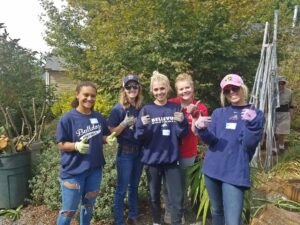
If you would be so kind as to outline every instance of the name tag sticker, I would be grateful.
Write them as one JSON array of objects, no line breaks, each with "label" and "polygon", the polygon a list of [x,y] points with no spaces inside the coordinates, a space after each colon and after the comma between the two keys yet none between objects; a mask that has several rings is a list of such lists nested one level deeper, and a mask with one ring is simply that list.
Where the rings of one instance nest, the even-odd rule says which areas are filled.
[{"label": "name tag sticker", "polygon": [[90,118],[91,125],[92,124],[98,124],[98,119],[96,118]]},{"label": "name tag sticker", "polygon": [[165,136],[170,136],[170,130],[167,129],[163,129],[162,131],[162,135]]},{"label": "name tag sticker", "polygon": [[237,123],[226,123],[226,129],[235,130],[237,125]]}]

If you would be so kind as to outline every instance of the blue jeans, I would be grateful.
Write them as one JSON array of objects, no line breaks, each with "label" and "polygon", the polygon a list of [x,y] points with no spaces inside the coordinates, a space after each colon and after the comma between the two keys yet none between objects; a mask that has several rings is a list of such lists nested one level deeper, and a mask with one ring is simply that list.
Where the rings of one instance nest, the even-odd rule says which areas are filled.
[{"label": "blue jeans", "polygon": [[168,197],[170,205],[171,221],[172,225],[181,225],[181,220],[183,213],[182,209],[183,199],[182,181],[181,170],[178,164],[163,164],[161,165],[147,165],[146,170],[147,177],[150,194],[150,201],[152,213],[153,221],[155,223],[161,224],[161,213],[160,194],[163,178],[166,182],[166,186],[168,194]]},{"label": "blue jeans", "polygon": [[116,159],[117,173],[117,185],[114,200],[114,220],[116,225],[124,225],[124,201],[126,194],[128,188],[128,200],[129,208],[128,217],[132,219],[136,219],[138,215],[138,187],[140,178],[142,171],[141,154],[140,150],[136,152],[129,153],[125,152],[119,152]]},{"label": "blue jeans", "polygon": [[80,215],[80,225],[89,225],[92,217],[93,209],[94,204],[100,187],[102,176],[102,168],[98,168],[70,178],[65,179],[61,179],[62,206],[62,209],[61,209],[57,219],[57,225],[69,225],[74,215],[78,208],[80,202],[81,202]]},{"label": "blue jeans", "polygon": [[[181,171],[182,175],[182,181],[183,195],[184,199],[183,206],[184,208],[188,206],[189,202],[188,201],[188,197],[187,193],[188,189],[187,177],[186,168],[190,166],[194,165],[195,160],[196,156],[191,156],[193,157],[185,158],[180,158],[179,161]],[[165,179],[163,182],[163,192],[162,194],[165,205],[165,208],[166,214],[170,214],[170,210],[171,206],[170,202],[168,199],[168,195]]]},{"label": "blue jeans", "polygon": [[241,218],[243,207],[243,201],[245,188],[238,186],[232,185],[213,178],[209,177],[205,175],[205,182],[211,204],[212,224],[215,225],[241,225]]}]

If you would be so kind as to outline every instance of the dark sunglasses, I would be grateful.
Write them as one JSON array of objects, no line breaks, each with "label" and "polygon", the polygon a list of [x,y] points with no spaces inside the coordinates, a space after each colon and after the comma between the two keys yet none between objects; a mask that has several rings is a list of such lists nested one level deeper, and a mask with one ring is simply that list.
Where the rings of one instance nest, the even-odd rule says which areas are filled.
[{"label": "dark sunglasses", "polygon": [[139,86],[138,84],[132,84],[128,85],[125,85],[124,89],[125,88],[127,90],[129,90],[133,88],[135,90],[136,90],[140,87]]},{"label": "dark sunglasses", "polygon": [[223,89],[223,93],[224,95],[228,95],[231,91],[236,93],[237,92],[241,89],[240,88],[239,86],[231,86],[225,89]]}]

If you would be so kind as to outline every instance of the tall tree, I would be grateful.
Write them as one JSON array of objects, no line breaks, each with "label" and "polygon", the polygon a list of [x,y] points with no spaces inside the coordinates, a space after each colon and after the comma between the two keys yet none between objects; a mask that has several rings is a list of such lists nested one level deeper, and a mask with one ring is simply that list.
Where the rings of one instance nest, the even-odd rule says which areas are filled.
[{"label": "tall tree", "polygon": [[216,97],[218,93],[218,83],[225,74],[232,72],[241,74],[248,83],[252,82],[259,59],[261,45],[263,26],[266,21],[272,21],[273,15],[274,3],[267,0],[242,0],[238,2],[231,0],[202,1],[192,0],[176,0],[172,1],[162,0],[109,1],[81,0],[69,0],[67,6],[60,11],[54,7],[50,0],[41,0],[43,6],[49,19],[46,23],[48,29],[47,34],[47,42],[56,48],[56,53],[65,58],[70,72],[74,79],[89,79],[99,83],[105,92],[116,93],[120,86],[120,79],[125,73],[134,72],[140,74],[146,88],[152,71],[156,69],[169,76],[172,81],[179,72],[186,71],[192,73],[196,83],[196,88],[202,100],[210,100],[211,105],[217,105]]},{"label": "tall tree", "polygon": [[32,99],[34,96],[37,107],[42,105],[46,98],[46,91],[43,80],[41,78],[42,74],[41,63],[35,56],[36,53],[22,47],[18,44],[19,39],[11,39],[8,32],[6,30],[4,24],[0,24],[0,102],[3,107],[9,107],[13,115],[17,118],[15,123],[20,126],[21,119],[19,105],[19,101],[23,106],[25,108],[32,108]]}]

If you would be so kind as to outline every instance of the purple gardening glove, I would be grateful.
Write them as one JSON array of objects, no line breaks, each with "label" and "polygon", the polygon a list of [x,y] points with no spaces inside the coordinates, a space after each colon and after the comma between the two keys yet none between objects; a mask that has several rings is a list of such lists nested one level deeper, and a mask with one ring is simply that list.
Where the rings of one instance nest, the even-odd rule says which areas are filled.
[{"label": "purple gardening glove", "polygon": [[241,115],[241,119],[247,121],[252,121],[257,115],[256,111],[252,109],[243,109]]},{"label": "purple gardening glove", "polygon": [[211,121],[211,117],[207,117],[199,116],[199,117],[195,123],[195,126],[199,129],[203,129],[207,127],[208,127],[208,126]]}]

